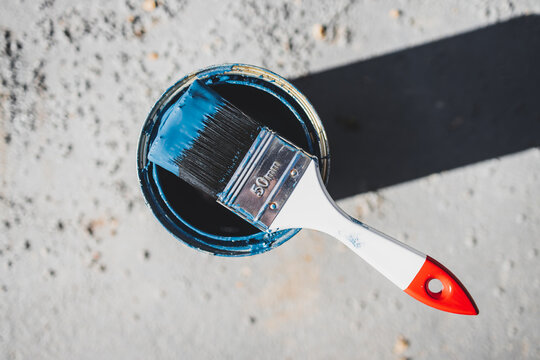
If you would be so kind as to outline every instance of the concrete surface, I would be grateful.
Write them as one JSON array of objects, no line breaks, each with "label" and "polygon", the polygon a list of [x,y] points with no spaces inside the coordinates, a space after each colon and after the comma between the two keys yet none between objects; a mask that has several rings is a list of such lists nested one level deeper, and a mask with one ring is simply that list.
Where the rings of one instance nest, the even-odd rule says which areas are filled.
[{"label": "concrete surface", "polygon": [[[497,100],[480,98],[480,107],[497,109],[491,116],[508,122],[493,122],[494,137],[468,139],[466,155],[489,141],[489,150],[470,156],[407,172],[433,151],[420,148],[395,177],[348,181],[339,204],[356,217],[434,256],[454,271],[466,285],[481,309],[478,317],[463,317],[435,311],[407,297],[332,238],[306,231],[272,252],[248,258],[219,258],[197,252],[173,240],[144,205],[135,173],[135,152],[139,130],[149,109],[164,89],[186,73],[214,63],[241,62],[261,65],[290,78],[307,77],[347,64],[378,60],[387,55],[483,28],[507,30],[499,25],[516,18],[525,35],[513,37],[526,60],[538,58],[539,33],[535,31],[540,7],[537,1],[414,2],[410,1],[157,1],[116,1],[7,0],[0,7],[0,359],[407,359],[540,359],[540,296],[539,263],[540,211],[540,152],[537,138],[539,82],[533,81],[521,90],[519,81],[508,88],[509,76],[471,72],[462,82],[479,80],[483,85],[461,97],[459,84],[453,84],[447,98],[437,98],[420,68],[415,67],[423,99],[427,95],[434,109],[445,108],[450,116],[434,136],[442,143],[451,130],[475,132],[475,97],[498,88]],[[510,59],[503,66],[522,71],[523,79],[539,79],[537,66],[516,66]],[[335,182],[341,184],[347,170],[336,159]],[[322,119],[330,130],[344,120],[335,114]],[[384,166],[385,153],[375,152],[370,167]],[[510,137],[504,137],[508,123],[525,124]],[[369,110],[373,118],[392,105],[392,101]],[[470,106],[471,115],[451,112],[454,106]],[[422,133],[422,129],[406,127],[403,136]],[[525,90],[529,97],[521,103],[512,96]],[[487,60],[501,53],[495,45],[485,56]],[[452,147],[444,150],[446,160],[453,158]],[[353,126],[363,136],[369,137],[367,130]],[[394,166],[387,166],[382,173],[393,174]],[[402,94],[417,94],[405,87]]]}]

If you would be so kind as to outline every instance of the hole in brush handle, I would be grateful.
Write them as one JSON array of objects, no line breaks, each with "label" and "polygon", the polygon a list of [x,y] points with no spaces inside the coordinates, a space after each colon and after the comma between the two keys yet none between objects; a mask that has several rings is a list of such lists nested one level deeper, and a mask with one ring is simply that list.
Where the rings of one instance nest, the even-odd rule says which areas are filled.
[{"label": "hole in brush handle", "polygon": [[[457,314],[472,315],[477,315],[479,311],[471,296],[455,275],[431,257],[427,256],[423,265],[409,286],[404,291],[411,296],[427,305],[440,310]],[[442,287],[439,292],[434,289],[430,289],[431,282],[440,281]]]}]

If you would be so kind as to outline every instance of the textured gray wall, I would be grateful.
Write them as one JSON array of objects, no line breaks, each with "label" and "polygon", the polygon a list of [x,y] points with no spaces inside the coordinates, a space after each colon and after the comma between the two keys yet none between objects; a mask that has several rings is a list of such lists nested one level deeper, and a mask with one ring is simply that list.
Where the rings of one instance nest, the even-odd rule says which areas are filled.
[{"label": "textured gray wall", "polygon": [[[539,65],[539,1],[310,1],[161,1],[134,1],[3,0],[0,17],[0,359],[301,359],[434,359],[500,359],[540,357],[540,310],[539,249],[540,228]],[[166,88],[187,73],[205,66],[225,62],[242,62],[263,66],[297,81],[317,107],[328,130],[335,163],[329,187],[349,213],[442,261],[462,279],[481,309],[478,317],[466,317],[437,312],[409,298],[335,240],[308,230],[269,253],[248,258],[219,258],[200,253],[177,242],[158,224],[144,204],[135,172],[135,154],[139,130],[152,104]],[[345,168],[345,160],[361,158],[354,170]],[[355,90],[369,101],[351,104]],[[326,84],[345,88],[323,93]]]}]

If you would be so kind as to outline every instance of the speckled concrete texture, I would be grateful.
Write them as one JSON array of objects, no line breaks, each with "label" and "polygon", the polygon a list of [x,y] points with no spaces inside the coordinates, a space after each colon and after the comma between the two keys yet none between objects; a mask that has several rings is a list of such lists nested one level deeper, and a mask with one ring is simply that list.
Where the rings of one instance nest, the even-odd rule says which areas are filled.
[{"label": "speckled concrete texture", "polygon": [[[536,1],[326,1],[135,1],[3,0],[0,13],[0,359],[540,359],[540,245],[540,110],[538,100],[540,93],[540,3]],[[329,187],[343,208],[361,220],[437,258],[455,272],[474,296],[481,313],[473,318],[437,312],[409,298],[335,240],[318,233],[304,231],[280,247],[264,254],[245,258],[221,258],[198,252],[174,240],[152,216],[139,191],[135,162],[138,135],[147,113],[162,92],[183,75],[205,66],[225,62],[240,62],[263,66],[291,79],[312,99],[326,127],[334,157]]]}]

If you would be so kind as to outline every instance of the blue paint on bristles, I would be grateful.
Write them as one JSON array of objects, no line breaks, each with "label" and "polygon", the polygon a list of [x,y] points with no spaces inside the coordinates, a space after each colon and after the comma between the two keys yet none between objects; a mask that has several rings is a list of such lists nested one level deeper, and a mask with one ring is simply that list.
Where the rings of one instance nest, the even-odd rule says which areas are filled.
[{"label": "blue paint on bristles", "polygon": [[177,101],[166,111],[162,117],[158,132],[150,148],[148,159],[152,162],[175,174],[192,185],[215,197],[222,191],[252,144],[261,129],[261,125],[242,112],[212,89],[196,80]]}]

